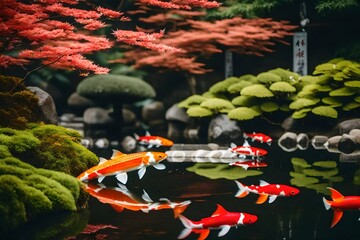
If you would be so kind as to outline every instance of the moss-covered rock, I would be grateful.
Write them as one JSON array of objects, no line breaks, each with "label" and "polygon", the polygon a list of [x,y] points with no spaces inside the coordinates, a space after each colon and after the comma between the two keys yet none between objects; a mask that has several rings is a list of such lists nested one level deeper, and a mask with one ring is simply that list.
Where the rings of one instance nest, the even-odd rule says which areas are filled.
[{"label": "moss-covered rock", "polygon": [[78,204],[81,188],[81,184],[76,178],[64,173],[42,169],[38,169],[13,157],[1,158],[0,161],[0,232],[5,232],[15,228],[23,224],[46,214],[62,211],[74,211],[78,209]]},{"label": "moss-covered rock", "polygon": [[0,128],[0,145],[3,148],[6,156],[6,148],[10,152],[12,156],[16,157],[36,167],[64,172],[74,176],[77,176],[84,171],[98,163],[98,157],[89,150],[80,144],[81,136],[77,131],[58,126],[46,124],[42,124],[38,125],[32,125],[28,130],[17,130],[6,128]]},{"label": "moss-covered rock", "polygon": [[27,89],[22,79],[14,77],[0,75],[0,127],[9,127],[17,129],[24,129],[28,123],[33,122],[40,122],[41,120],[39,116],[40,110],[38,103],[39,99],[34,93]]}]

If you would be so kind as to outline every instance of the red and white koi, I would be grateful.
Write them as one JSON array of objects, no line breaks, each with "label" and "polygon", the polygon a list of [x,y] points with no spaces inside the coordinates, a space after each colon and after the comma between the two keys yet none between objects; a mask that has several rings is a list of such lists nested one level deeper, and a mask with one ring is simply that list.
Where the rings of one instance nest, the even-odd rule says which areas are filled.
[{"label": "red and white koi", "polygon": [[332,188],[328,187],[328,188],[331,192],[331,195],[332,201],[328,200],[323,197],[323,198],[324,205],[327,211],[331,208],[334,210],[334,214],[333,219],[331,224],[331,228],[333,227],[339,222],[343,215],[343,211],[346,210],[360,210],[360,196],[343,196],[341,193],[336,190]]},{"label": "red and white koi", "polygon": [[258,216],[242,212],[230,212],[226,210],[219,204],[217,204],[217,208],[215,212],[209,217],[204,218],[198,221],[194,221],[190,220],[183,215],[179,215],[179,218],[185,227],[185,228],[178,237],[178,239],[183,239],[190,235],[192,231],[193,232],[201,234],[198,239],[206,239],[210,232],[210,229],[221,229],[217,236],[221,237],[227,234],[231,227],[236,227],[240,225],[247,225],[255,223],[257,221],[257,217]]},{"label": "red and white koi", "polygon": [[251,138],[253,142],[254,141],[257,141],[263,143],[268,143],[266,144],[271,145],[272,141],[272,138],[269,136],[262,133],[258,133],[252,132],[254,133],[243,133],[243,137],[246,138]]},{"label": "red and white koi", "polygon": [[249,192],[254,193],[259,195],[259,197],[255,203],[260,204],[264,203],[269,197],[269,203],[271,203],[275,201],[277,197],[288,197],[297,195],[300,191],[296,188],[290,186],[278,184],[270,184],[262,180],[260,180],[260,185],[258,186],[253,185],[247,186],[243,184],[238,181],[235,181],[238,187],[239,187],[239,191],[236,193],[235,197],[239,198],[243,198],[249,194]]},{"label": "red and white koi", "polygon": [[165,147],[169,147],[173,146],[173,141],[170,140],[163,137],[157,136],[153,136],[148,132],[147,131],[145,136],[139,136],[136,134],[134,134],[135,138],[138,142],[139,144],[143,145],[147,145],[148,148],[152,148],[153,146],[158,147],[162,146]]},{"label": "red and white koi", "polygon": [[253,147],[250,146],[246,140],[242,146],[237,146],[233,143],[231,143],[231,145],[229,149],[228,150],[234,153],[239,155],[241,159],[242,158],[244,159],[247,157],[245,156],[250,156],[254,158],[257,157],[262,157],[268,154],[268,152],[264,149]]},{"label": "red and white koi", "polygon": [[156,169],[161,170],[165,169],[165,165],[159,163],[164,160],[167,156],[167,154],[163,152],[141,152],[128,154],[124,154],[114,149],[111,159],[107,160],[103,158],[100,158],[99,165],[93,167],[87,170],[81,174],[77,177],[80,181],[88,181],[94,179],[98,179],[98,182],[102,182],[106,176],[115,176],[118,180],[124,184],[126,184],[128,177],[127,172],[138,170],[139,180],[143,177],[146,172],[146,168],[149,166],[154,166]]},{"label": "red and white koi", "polygon": [[249,168],[260,168],[269,166],[266,164],[268,163],[258,161],[250,160],[246,161],[240,161],[229,163],[230,166],[236,166],[241,167],[246,170]]},{"label": "red and white koi", "polygon": [[191,202],[190,200],[185,201],[181,202],[172,202],[165,198],[161,198],[159,202],[154,202],[144,190],[142,198],[139,197],[126,188],[126,186],[118,183],[118,187],[114,188],[109,188],[102,184],[97,184],[85,183],[85,190],[92,196],[96,198],[101,202],[106,204],[110,204],[115,211],[121,212],[126,209],[133,211],[141,211],[145,213],[156,210],[171,209],[174,211],[174,217],[178,217],[182,212],[184,212]]}]

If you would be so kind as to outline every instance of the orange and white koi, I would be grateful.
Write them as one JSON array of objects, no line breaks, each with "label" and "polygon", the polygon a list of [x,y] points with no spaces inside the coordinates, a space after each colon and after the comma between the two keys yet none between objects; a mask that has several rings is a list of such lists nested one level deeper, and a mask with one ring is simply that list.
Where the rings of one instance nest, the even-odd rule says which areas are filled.
[{"label": "orange and white koi", "polygon": [[262,133],[258,133],[252,132],[254,133],[243,133],[243,137],[246,138],[251,138],[253,142],[254,141],[257,141],[263,143],[268,143],[266,144],[271,145],[272,141],[272,138],[269,136]]},{"label": "orange and white koi", "polygon": [[217,236],[221,237],[227,234],[231,227],[235,226],[236,227],[240,225],[247,225],[255,223],[257,220],[257,216],[248,213],[240,212],[230,212],[226,210],[219,204],[217,204],[217,208],[215,212],[209,217],[204,218],[198,221],[193,221],[189,219],[182,215],[179,215],[179,218],[185,227],[178,237],[178,239],[183,239],[190,235],[193,232],[200,234],[199,239],[206,239],[210,233],[210,229],[221,229]]},{"label": "orange and white koi", "polygon": [[99,165],[93,167],[87,170],[81,174],[77,177],[80,181],[88,181],[94,179],[98,179],[98,182],[102,182],[106,176],[115,176],[118,180],[124,184],[126,184],[128,177],[127,172],[138,170],[139,180],[143,177],[146,172],[146,167],[153,165],[156,169],[161,170],[165,169],[165,165],[158,163],[164,160],[167,156],[167,154],[163,152],[141,152],[128,154],[124,154],[114,149],[112,157],[109,161],[101,157],[100,160]]},{"label": "orange and white koi", "polygon": [[143,145],[147,145],[148,148],[152,148],[153,146],[158,147],[162,146],[165,147],[169,147],[173,146],[173,141],[170,140],[163,137],[157,136],[153,136],[148,132],[147,131],[145,136],[139,136],[136,134],[134,134],[135,138],[138,142],[139,144]]},{"label": "orange and white koi", "polygon": [[241,167],[246,170],[249,168],[260,168],[268,166],[267,163],[258,161],[250,160],[246,161],[240,161],[229,163],[230,166],[236,166]]},{"label": "orange and white koi", "polygon": [[156,210],[171,209],[174,211],[174,217],[178,217],[182,212],[184,212],[191,202],[190,200],[185,201],[181,202],[172,202],[165,198],[161,198],[159,202],[154,202],[149,196],[145,190],[143,190],[143,194],[142,198],[141,198],[133,193],[124,185],[118,183],[118,187],[113,188],[109,188],[102,184],[97,184],[85,183],[85,190],[92,196],[96,198],[101,202],[106,204],[110,204],[115,211],[121,212],[126,209],[133,211],[141,211],[145,213]]},{"label": "orange and white koi", "polygon": [[270,184],[264,181],[265,180],[260,180],[260,185],[258,186],[253,185],[247,186],[243,184],[238,181],[235,181],[238,187],[239,187],[239,191],[236,193],[235,197],[239,198],[243,198],[249,194],[249,192],[254,193],[260,195],[257,201],[255,203],[260,204],[264,203],[269,197],[269,203],[271,203],[275,201],[277,197],[281,196],[284,197],[294,196],[298,194],[300,192],[299,189],[290,186],[278,184]]},{"label": "orange and white koi", "polygon": [[237,146],[233,143],[231,143],[231,145],[229,149],[228,150],[240,156],[240,158],[244,159],[248,156],[255,158],[258,157],[262,157],[268,154],[268,152],[264,149],[253,147],[252,148],[246,140],[242,146]]},{"label": "orange and white koi", "polygon": [[360,210],[360,196],[344,196],[339,192],[336,190],[332,188],[328,187],[328,189],[331,191],[331,195],[332,201],[328,200],[323,197],[323,198],[324,205],[327,211],[331,208],[334,210],[334,214],[333,219],[331,224],[331,228],[333,227],[339,222],[343,215],[343,211],[346,210]]}]

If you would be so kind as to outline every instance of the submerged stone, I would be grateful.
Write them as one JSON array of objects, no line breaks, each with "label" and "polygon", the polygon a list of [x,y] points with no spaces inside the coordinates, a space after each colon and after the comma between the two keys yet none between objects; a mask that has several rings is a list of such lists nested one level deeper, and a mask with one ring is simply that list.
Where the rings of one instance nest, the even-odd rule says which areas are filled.
[{"label": "submerged stone", "polygon": [[329,138],[327,136],[318,135],[314,136],[311,140],[311,143],[314,149],[326,149],[325,145],[324,145],[328,140]]},{"label": "submerged stone", "polygon": [[298,146],[297,145],[297,134],[292,132],[286,132],[279,138],[278,143],[278,144],[284,151],[291,152],[296,150]]}]

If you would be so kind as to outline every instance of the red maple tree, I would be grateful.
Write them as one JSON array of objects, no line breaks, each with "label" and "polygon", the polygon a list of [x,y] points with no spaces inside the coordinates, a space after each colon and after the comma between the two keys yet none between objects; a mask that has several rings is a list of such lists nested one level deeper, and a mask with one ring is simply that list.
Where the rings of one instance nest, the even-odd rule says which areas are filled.
[{"label": "red maple tree", "polygon": [[[85,74],[92,72],[98,74],[106,73],[110,70],[97,65],[85,56],[113,47],[118,42],[134,45],[161,52],[176,52],[181,50],[157,41],[164,36],[164,31],[152,33],[146,33],[138,30],[134,31],[128,30],[114,30],[112,36],[105,36],[97,35],[94,31],[108,26],[113,21],[131,21],[124,13],[101,7],[94,7],[86,1],[82,0],[30,0],[26,1],[14,0],[0,0],[0,67],[21,66],[39,61],[43,64],[54,68],[78,70]],[[204,0],[187,0],[183,1],[175,0],[169,1],[139,0],[138,3],[166,8],[187,9],[194,7],[204,7],[209,8],[218,6],[217,2]]]}]

